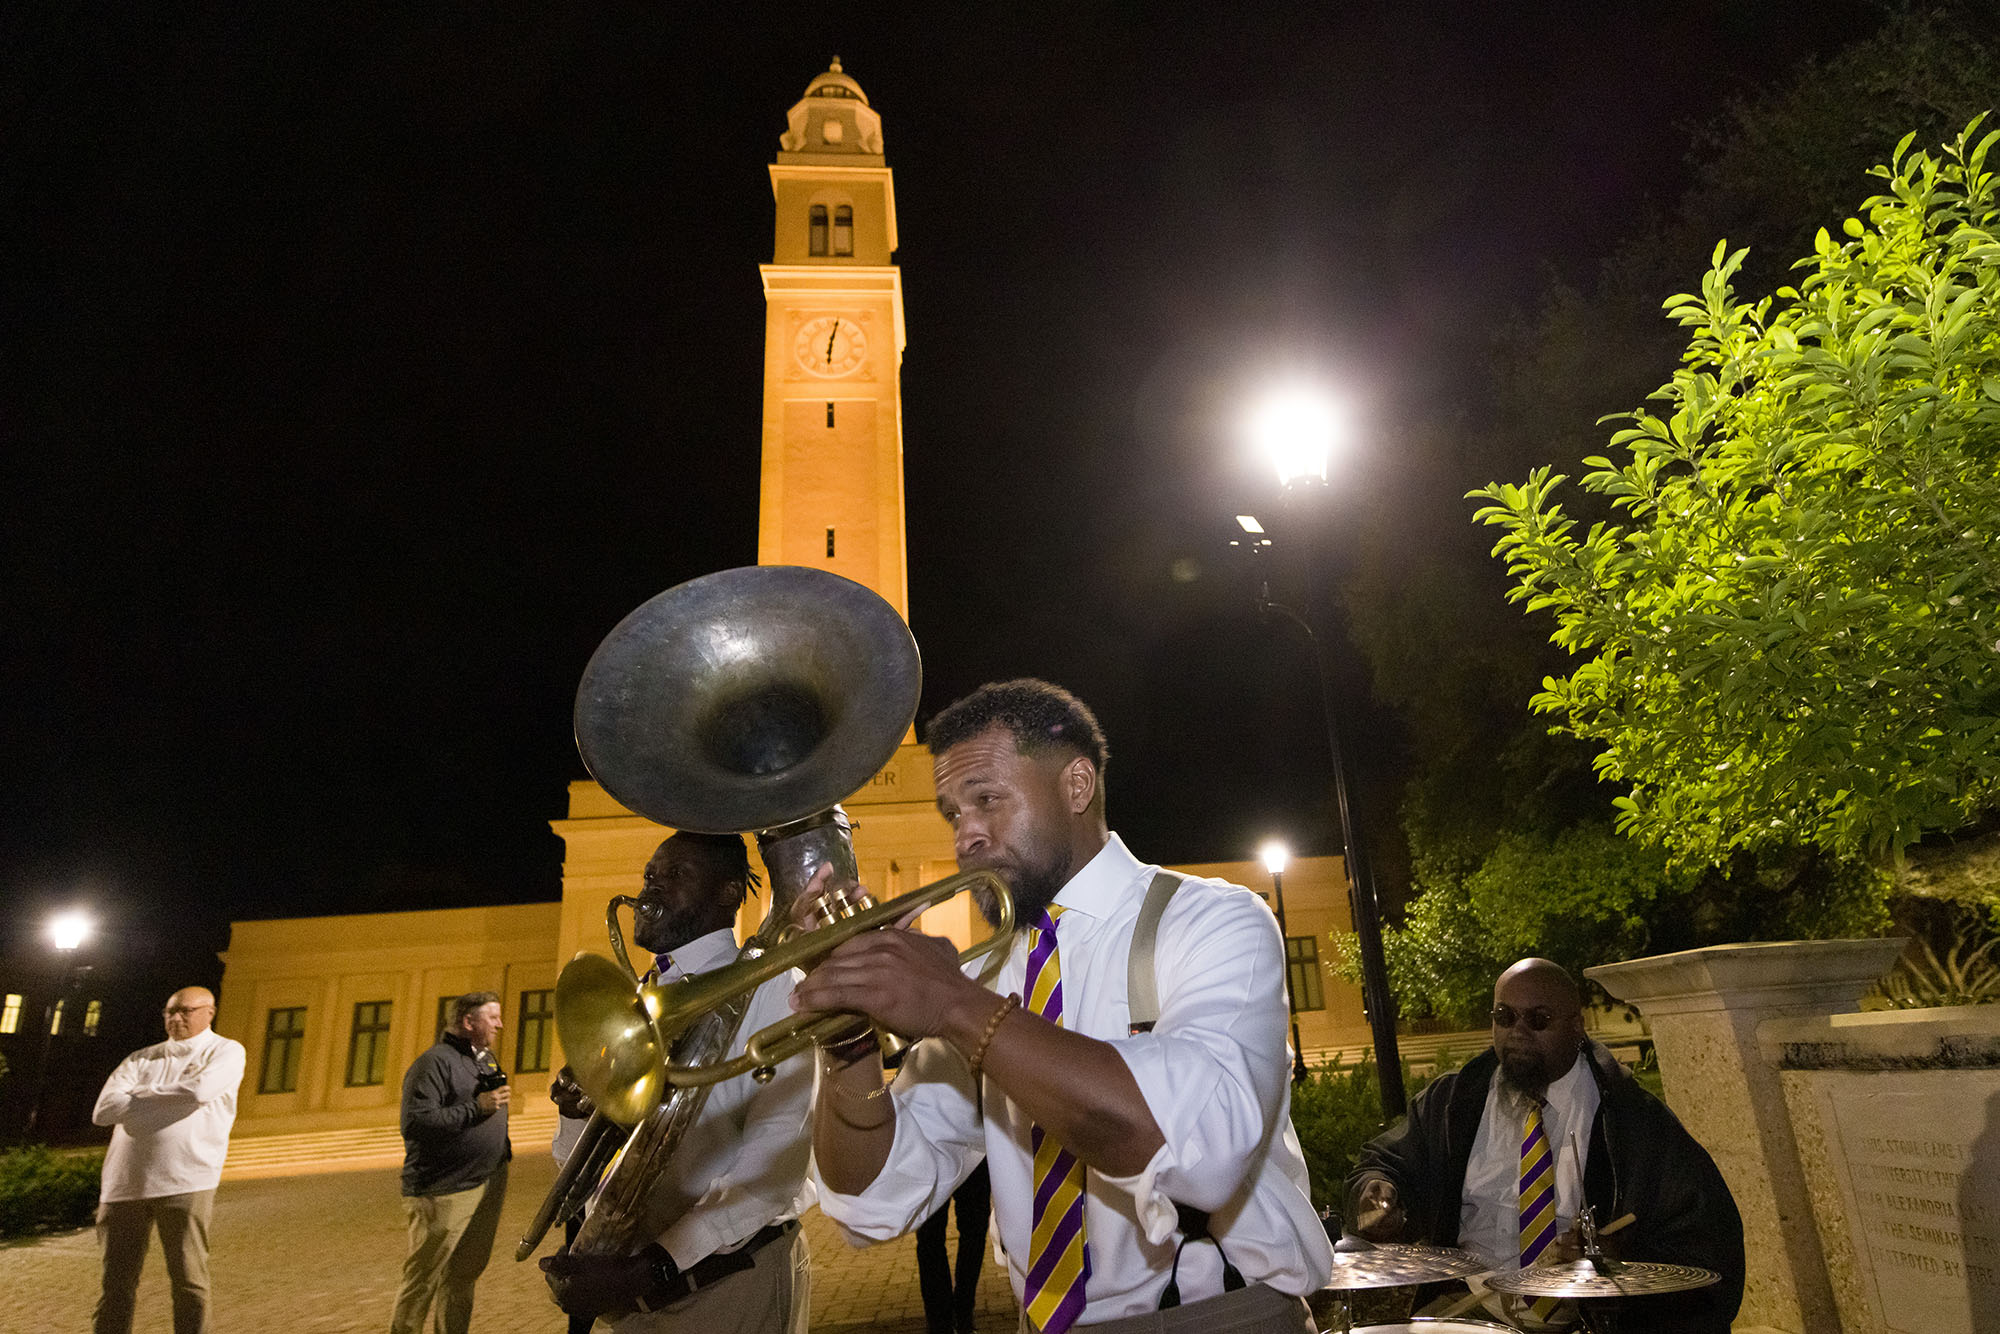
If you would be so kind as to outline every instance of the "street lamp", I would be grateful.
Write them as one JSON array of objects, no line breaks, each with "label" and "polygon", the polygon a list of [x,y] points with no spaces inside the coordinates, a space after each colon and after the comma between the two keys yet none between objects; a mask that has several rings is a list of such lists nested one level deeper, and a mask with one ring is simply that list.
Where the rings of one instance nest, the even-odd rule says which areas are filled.
[{"label": "street lamp", "polygon": [[1283,618],[1301,630],[1312,650],[1319,682],[1342,836],[1343,864],[1348,882],[1349,907],[1361,957],[1364,1005],[1370,1025],[1384,1113],[1393,1120],[1407,1109],[1375,887],[1353,825],[1343,753],[1339,737],[1336,697],[1323,642],[1309,621],[1317,577],[1317,532],[1325,520],[1329,461],[1344,432],[1340,413],[1330,398],[1309,386],[1293,385],[1275,391],[1261,401],[1248,422],[1251,440],[1277,470],[1302,556],[1306,617],[1270,599],[1267,583],[1259,587],[1259,612]]},{"label": "street lamp", "polygon": [[37,1067],[35,1092],[29,1107],[25,1131],[32,1136],[38,1123],[47,1086],[55,1026],[59,1010],[69,987],[75,952],[94,935],[95,924],[90,915],[80,910],[67,910],[49,919],[44,928],[45,937],[58,956],[57,984],[43,1024],[40,1060]]},{"label": "street lamp", "polygon": [[1308,1076],[1298,1022],[1298,1002],[1292,983],[1291,955],[1284,903],[1282,875],[1289,859],[1289,850],[1282,841],[1272,840],[1264,844],[1259,854],[1272,878],[1277,918],[1284,944],[1285,981],[1294,1053],[1294,1083],[1304,1082]]}]

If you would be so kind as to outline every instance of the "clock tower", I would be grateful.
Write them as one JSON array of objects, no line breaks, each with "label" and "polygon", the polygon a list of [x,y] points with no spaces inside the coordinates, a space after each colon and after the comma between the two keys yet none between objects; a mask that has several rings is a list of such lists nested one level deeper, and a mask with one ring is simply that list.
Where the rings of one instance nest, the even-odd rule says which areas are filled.
[{"label": "clock tower", "polygon": [[775,201],[773,261],[759,267],[767,306],[758,563],[803,565],[826,569],[871,587],[908,620],[899,376],[905,337],[900,271],[891,261],[897,242],[892,175],[884,160],[880,117],[836,58],[791,109],[776,160],[769,168]]}]

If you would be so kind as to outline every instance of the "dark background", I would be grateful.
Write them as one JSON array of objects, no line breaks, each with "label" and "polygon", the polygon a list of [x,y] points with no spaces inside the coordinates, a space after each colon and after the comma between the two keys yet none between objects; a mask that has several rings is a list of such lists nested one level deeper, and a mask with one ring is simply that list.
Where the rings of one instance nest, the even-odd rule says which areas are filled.
[{"label": "dark background", "polygon": [[[216,977],[230,919],[548,899],[558,895],[565,783],[583,775],[568,732],[574,683],[597,640],[632,606],[684,578],[754,560],[763,307],[756,265],[770,257],[770,162],[789,107],[836,52],[880,113],[897,195],[910,342],[904,367],[912,626],[926,656],[925,716],[981,680],[1028,672],[1066,683],[1097,708],[1112,740],[1111,818],[1141,857],[1169,862],[1244,857],[1271,832],[1312,853],[1338,848],[1313,670],[1298,641],[1255,615],[1254,572],[1230,560],[1231,514],[1274,515],[1276,492],[1236,425],[1259,385],[1298,372],[1339,388],[1355,422],[1321,537],[1335,568],[1364,562],[1355,532],[1395,527],[1423,487],[1461,492],[1492,477],[1439,442],[1480,412],[1493,331],[1556,274],[1578,280],[1686,185],[1691,123],[1881,21],[1862,0],[1579,6],[1444,4],[1012,7],[1007,19],[829,5],[682,18],[674,5],[445,3],[387,7],[31,4],[5,23],[4,655],[0,659],[0,881],[17,973],[41,956],[26,935],[57,905],[87,903],[107,926],[92,961],[158,988]],[[1368,701],[1368,673],[1335,633],[1357,794],[1386,897],[1399,896],[1397,723]]]}]

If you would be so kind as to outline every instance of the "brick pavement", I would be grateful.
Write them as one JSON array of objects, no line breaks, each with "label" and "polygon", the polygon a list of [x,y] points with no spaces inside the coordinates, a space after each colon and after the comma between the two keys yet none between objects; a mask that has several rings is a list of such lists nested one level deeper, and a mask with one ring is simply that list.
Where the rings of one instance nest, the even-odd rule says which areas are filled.
[{"label": "brick pavement", "polygon": [[[370,1170],[228,1182],[219,1190],[211,1239],[214,1284],[212,1334],[357,1334],[385,1330],[396,1287],[405,1237],[394,1170]],[[912,1238],[856,1250],[815,1209],[806,1220],[814,1283],[812,1330],[834,1334],[924,1334]],[[88,1329],[100,1272],[94,1233],[85,1230],[0,1247],[0,1334],[55,1334]],[[476,1334],[559,1334],[564,1326],[533,1263],[515,1264],[511,1251],[554,1177],[548,1157],[522,1154],[513,1165],[500,1243],[480,1287],[474,1322]],[[1003,1275],[990,1259],[980,1285],[980,1334],[1015,1334],[1018,1310]],[[171,1334],[164,1264],[155,1245],[142,1284],[135,1334]]]}]

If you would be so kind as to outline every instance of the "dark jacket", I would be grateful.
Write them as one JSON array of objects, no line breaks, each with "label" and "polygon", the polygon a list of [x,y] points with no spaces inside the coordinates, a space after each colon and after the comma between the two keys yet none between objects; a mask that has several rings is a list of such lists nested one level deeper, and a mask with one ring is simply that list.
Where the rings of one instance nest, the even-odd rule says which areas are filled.
[{"label": "dark jacket", "polygon": [[482,1071],[499,1073],[489,1057],[482,1065],[470,1043],[456,1033],[445,1032],[436,1045],[420,1054],[407,1070],[402,1086],[401,1131],[407,1147],[402,1175],[403,1196],[448,1194],[482,1185],[510,1155],[507,1108],[484,1114],[475,1103]]},{"label": "dark jacket", "polygon": [[[1723,1275],[1720,1283],[1688,1293],[1627,1299],[1620,1309],[1620,1334],[1726,1334],[1741,1301],[1744,1273],[1742,1224],[1730,1192],[1706,1151],[1684,1129],[1670,1110],[1638,1085],[1605,1047],[1590,1041],[1585,1050],[1601,1095],[1585,1167],[1585,1196],[1601,1225],[1632,1212],[1637,1220],[1606,1244],[1624,1259],[1698,1266]],[[1348,1217],[1362,1184],[1378,1176],[1392,1182],[1407,1216],[1406,1239],[1454,1247],[1458,1242],[1464,1180],[1498,1059],[1490,1049],[1457,1072],[1440,1076],[1417,1098],[1404,1122],[1364,1146],[1348,1184]]]}]

